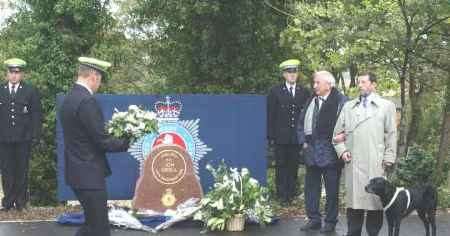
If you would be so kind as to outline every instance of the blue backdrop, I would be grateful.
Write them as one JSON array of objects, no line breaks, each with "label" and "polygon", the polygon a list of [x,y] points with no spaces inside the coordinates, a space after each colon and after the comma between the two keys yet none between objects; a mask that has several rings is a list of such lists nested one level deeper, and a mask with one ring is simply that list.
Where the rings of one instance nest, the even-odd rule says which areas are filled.
[{"label": "blue backdrop", "polygon": [[[215,165],[223,158],[229,166],[238,167],[247,167],[253,176],[262,183],[266,184],[266,97],[255,95],[174,95],[174,99],[182,102],[183,108],[179,120],[191,120],[200,119],[199,126],[199,137],[212,151],[208,152],[199,163],[199,173],[203,189],[206,193],[214,181],[204,166],[208,163]],[[109,199],[132,199],[136,181],[139,175],[139,163],[128,153],[115,153],[107,155],[113,174],[107,179]],[[155,101],[165,101],[165,96],[135,95],[96,95],[102,109],[106,120],[110,119],[115,108],[121,111],[127,110],[128,106],[132,104],[138,105],[152,111]],[[59,108],[64,98],[63,94],[56,97],[58,110],[56,135],[57,141],[58,200],[70,200],[75,198],[70,188],[64,182],[64,149],[63,132],[59,119]]]}]

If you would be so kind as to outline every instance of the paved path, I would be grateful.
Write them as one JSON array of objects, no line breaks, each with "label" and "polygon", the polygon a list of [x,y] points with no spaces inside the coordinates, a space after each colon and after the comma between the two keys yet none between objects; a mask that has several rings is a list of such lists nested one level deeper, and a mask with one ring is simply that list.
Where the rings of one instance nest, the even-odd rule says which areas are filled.
[{"label": "paved path", "polygon": [[[75,234],[77,227],[69,226],[61,226],[53,222],[32,222],[25,223],[13,222],[0,222],[0,236],[23,236],[27,235],[38,236],[71,236]],[[242,236],[252,235],[259,236],[291,236],[323,235],[318,232],[303,232],[299,231],[299,227],[304,221],[300,219],[291,219],[289,220],[283,220],[274,225],[263,228],[256,226],[247,227],[246,231],[237,233],[225,232],[218,232],[203,234],[204,235],[219,235]],[[423,225],[417,216],[413,215],[405,219],[402,224],[401,235],[414,236],[420,236],[425,235]],[[158,234],[164,236],[175,236],[180,235],[185,236],[200,235],[200,228],[191,224],[187,225],[186,224],[176,226]],[[437,236],[450,236],[450,214],[444,214],[439,216],[437,220],[438,231]],[[147,236],[152,234],[139,231],[112,229],[112,236]],[[332,236],[344,234],[346,226],[343,217],[340,217],[340,222],[337,226],[336,233],[328,234]],[[385,224],[379,236],[387,235],[387,225]]]}]

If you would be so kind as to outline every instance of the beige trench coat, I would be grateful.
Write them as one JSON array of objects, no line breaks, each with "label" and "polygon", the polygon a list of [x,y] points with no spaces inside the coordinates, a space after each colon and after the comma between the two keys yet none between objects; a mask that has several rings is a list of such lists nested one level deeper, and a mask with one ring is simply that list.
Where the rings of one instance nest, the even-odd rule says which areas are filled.
[{"label": "beige trench coat", "polygon": [[353,160],[345,165],[345,199],[347,208],[373,210],[378,210],[382,209],[381,202],[377,196],[366,192],[364,188],[368,183],[371,178],[383,176],[384,172],[382,165],[382,161],[395,162],[396,158],[397,135],[396,122],[396,113],[395,104],[383,98],[376,94],[372,94],[369,99],[370,102],[364,108],[359,98],[350,101],[345,104],[339,117],[334,130],[334,135],[344,131],[346,135],[346,142],[337,143],[333,143],[339,158],[346,151],[350,151]]}]

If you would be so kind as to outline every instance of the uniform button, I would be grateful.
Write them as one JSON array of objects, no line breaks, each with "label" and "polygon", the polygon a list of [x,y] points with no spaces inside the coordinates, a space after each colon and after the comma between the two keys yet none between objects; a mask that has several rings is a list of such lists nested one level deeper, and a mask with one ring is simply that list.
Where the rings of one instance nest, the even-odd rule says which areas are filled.
[{"label": "uniform button", "polygon": [[15,110],[16,109],[11,109],[11,112],[14,112]]},{"label": "uniform button", "polygon": [[294,114],[296,112],[293,111],[290,113]]},{"label": "uniform button", "polygon": [[15,122],[12,122],[12,126],[15,126]]},{"label": "uniform button", "polygon": [[16,117],[13,115],[10,117],[13,119]]},{"label": "uniform button", "polygon": [[292,121],[294,121],[294,118],[291,118]]},{"label": "uniform button", "polygon": [[15,105],[15,103],[13,102],[11,102],[11,105]]},{"label": "uniform button", "polygon": [[291,126],[293,129],[295,127],[293,123]]}]

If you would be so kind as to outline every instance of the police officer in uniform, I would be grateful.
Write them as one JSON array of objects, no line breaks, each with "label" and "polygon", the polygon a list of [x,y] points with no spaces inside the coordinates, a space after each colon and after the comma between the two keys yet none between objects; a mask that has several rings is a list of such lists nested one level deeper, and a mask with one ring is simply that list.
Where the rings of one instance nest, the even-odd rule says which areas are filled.
[{"label": "police officer in uniform", "polygon": [[64,134],[65,176],[66,183],[71,187],[77,198],[80,202],[84,212],[85,219],[85,224],[77,231],[76,236],[110,236],[110,232],[107,207],[107,198],[106,177],[112,173],[106,156],[106,152],[125,152],[129,147],[130,140],[114,138],[106,133],[105,128],[105,122],[101,108],[94,96],[105,77],[107,69],[111,66],[111,63],[94,58],[80,57],[77,81],[65,98],[60,111],[60,116]]},{"label": "police officer in uniform", "polygon": [[285,81],[282,84],[272,87],[268,95],[267,106],[268,137],[269,145],[274,146],[275,150],[276,174],[276,189],[279,200],[286,204],[290,202],[296,196],[296,187],[298,167],[301,162],[300,151],[300,147],[297,140],[296,129],[300,112],[304,107],[306,102],[310,95],[310,91],[297,84],[299,60],[291,59],[281,63],[279,66],[282,71],[282,75]]},{"label": "police officer in uniform", "polygon": [[23,81],[26,62],[17,58],[12,58],[4,62],[7,68],[7,82],[1,85],[0,90],[0,148],[2,179],[2,184],[4,195],[2,202],[2,211],[7,211],[14,208],[20,211],[25,208],[29,197],[28,192],[28,172],[32,143],[37,143],[40,137],[40,133],[42,121],[40,98],[37,90]]}]

